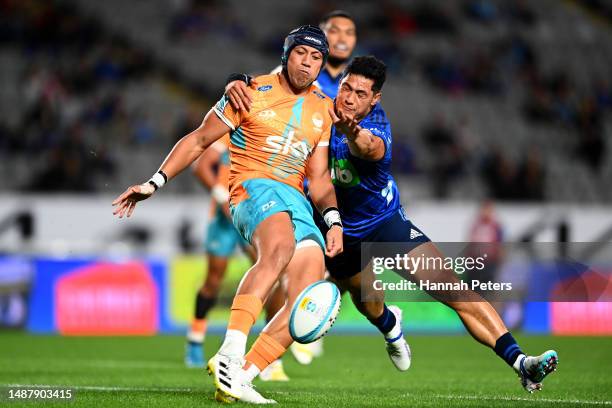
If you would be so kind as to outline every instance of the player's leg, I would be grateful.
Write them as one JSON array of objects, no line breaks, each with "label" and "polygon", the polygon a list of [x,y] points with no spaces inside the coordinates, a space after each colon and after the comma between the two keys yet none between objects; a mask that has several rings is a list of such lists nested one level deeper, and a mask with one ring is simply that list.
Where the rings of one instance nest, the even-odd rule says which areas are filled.
[{"label": "player's leg", "polygon": [[283,194],[283,199],[291,214],[291,219],[295,233],[295,239],[298,243],[290,264],[284,271],[283,280],[287,289],[287,301],[265,328],[253,345],[246,357],[246,363],[243,371],[243,387],[250,402],[270,402],[254,391],[250,385],[251,381],[264,369],[283,354],[293,341],[289,331],[289,319],[292,305],[305,287],[323,278],[325,268],[323,250],[325,242],[319,230],[315,225],[312,216],[312,209],[304,197],[293,190],[286,190]]},{"label": "player's leg", "polygon": [[[434,297],[455,310],[466,328],[473,338],[494,350],[497,355],[501,358],[517,372],[525,389],[530,392],[541,389],[541,381],[551,372],[555,370],[558,362],[558,357],[556,351],[550,350],[537,357],[529,357],[524,354],[496,311],[491,305],[474,292],[467,290],[460,296],[466,300],[457,300],[453,297],[441,292],[428,292]],[[459,282],[456,274],[449,270],[431,270],[420,268],[415,271],[414,277],[417,281],[434,279],[441,282]],[[408,253],[409,257],[422,257],[433,259],[445,257],[433,243],[428,242],[420,245]]]},{"label": "player's leg", "polygon": [[289,331],[288,324],[292,306],[302,290],[311,284],[323,278],[324,268],[324,259],[321,247],[315,241],[302,241],[283,276],[283,280],[286,280],[287,294],[286,301],[278,312],[266,326],[246,356],[246,378],[250,381],[270,364],[280,357],[293,342]]},{"label": "player's leg", "polygon": [[[268,323],[284,304],[286,299],[286,294],[279,280],[276,284],[264,305],[266,323]],[[289,379],[284,370],[282,359],[278,359],[263,371],[260,374],[260,379],[264,381],[288,381]],[[244,253],[251,259],[254,264],[257,260],[257,255],[253,246],[249,245],[247,241],[242,238],[240,238],[239,242]]]},{"label": "player's leg", "polygon": [[[264,306],[266,322],[269,323],[273,318],[284,306],[287,298],[286,291],[280,280],[273,289]],[[290,380],[284,370],[282,359],[279,358],[273,362],[260,373],[259,378],[264,381],[287,381]]]},{"label": "player's leg", "polygon": [[217,354],[209,361],[208,370],[214,377],[215,384],[217,388],[216,397],[222,401],[230,401],[242,398],[243,386],[241,374],[248,333],[255,322],[263,307],[264,302],[279,276],[291,259],[295,248],[295,240],[291,220],[287,212],[281,211],[267,217],[257,224],[251,240],[256,250],[258,257],[257,261],[244,275],[238,288],[232,304],[225,338]]},{"label": "player's leg", "polygon": [[374,289],[374,276],[369,265],[362,271],[351,276],[347,271],[353,271],[361,266],[350,260],[361,259],[359,252],[349,249],[345,253],[341,254],[336,262],[328,263],[331,279],[344,291],[348,291],[355,306],[381,333],[384,337],[388,355],[396,368],[401,371],[407,371],[411,364],[411,353],[410,348],[403,335],[402,326],[402,310],[396,306],[387,306],[384,301],[384,291]]},{"label": "player's leg", "polygon": [[228,258],[233,252],[240,237],[232,224],[220,211],[212,219],[207,230],[207,238],[205,248],[207,255],[207,274],[203,284],[196,294],[194,314],[187,336],[187,342],[185,350],[185,362],[188,367],[204,367],[204,352],[203,348],[207,325],[207,316],[209,311],[215,305],[220,287],[223,280],[228,263]]},{"label": "player's leg", "polygon": [[[315,356],[313,350],[315,347],[319,347],[322,341],[322,338],[315,342],[304,344],[294,342],[290,345],[289,349],[294,358],[299,364],[303,365],[307,365],[311,364]],[[295,273],[294,268],[298,267],[298,264],[292,261],[286,269],[285,274],[291,274]],[[264,372],[268,370],[266,369]]]},{"label": "player's leg", "polygon": [[208,260],[208,272],[204,284],[197,292],[196,297],[194,315],[187,336],[187,340],[185,362],[188,367],[204,367],[204,351],[203,347],[207,328],[207,317],[208,313],[216,303],[219,289],[227,267],[228,259],[224,257],[217,257],[213,255],[209,255]]}]

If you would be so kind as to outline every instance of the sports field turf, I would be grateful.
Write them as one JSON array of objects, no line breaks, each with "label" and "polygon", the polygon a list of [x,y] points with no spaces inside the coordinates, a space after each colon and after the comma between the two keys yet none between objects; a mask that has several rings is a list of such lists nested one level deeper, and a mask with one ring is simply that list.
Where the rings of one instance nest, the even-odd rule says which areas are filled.
[{"label": "sports field turf", "polygon": [[[509,406],[612,406],[612,338],[544,337],[516,336],[525,350],[539,353],[550,347],[556,348],[560,356],[559,370],[545,380],[543,392],[531,395],[524,392],[512,371],[489,350],[477,344],[466,336],[409,336],[413,352],[413,365],[407,373],[398,373],[391,365],[378,336],[331,335],[325,339],[325,355],[306,367],[300,366],[289,356],[285,357],[286,370],[291,378],[289,383],[256,383],[263,395],[276,399],[282,406],[301,407],[380,407],[449,406],[453,407],[478,406],[488,407]],[[72,403],[46,403],[53,406],[114,407],[186,407],[219,406],[214,400],[212,383],[203,370],[184,368],[182,361],[183,338],[178,336],[89,338],[49,336],[36,336],[13,332],[0,333],[0,384],[43,385],[71,386],[77,391]],[[218,348],[220,337],[208,338],[207,357]],[[5,406],[32,405],[10,403]]]}]

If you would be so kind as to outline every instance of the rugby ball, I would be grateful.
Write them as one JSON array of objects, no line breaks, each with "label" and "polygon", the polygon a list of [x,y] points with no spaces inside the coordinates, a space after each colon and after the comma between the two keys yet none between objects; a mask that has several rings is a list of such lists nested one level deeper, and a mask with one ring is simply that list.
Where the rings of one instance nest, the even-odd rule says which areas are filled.
[{"label": "rugby ball", "polygon": [[324,336],[334,323],[340,309],[341,298],[339,290],[336,285],[330,282],[322,280],[314,283],[305,288],[297,298],[292,307],[289,322],[289,326],[290,334],[294,341],[303,344],[311,343]]}]

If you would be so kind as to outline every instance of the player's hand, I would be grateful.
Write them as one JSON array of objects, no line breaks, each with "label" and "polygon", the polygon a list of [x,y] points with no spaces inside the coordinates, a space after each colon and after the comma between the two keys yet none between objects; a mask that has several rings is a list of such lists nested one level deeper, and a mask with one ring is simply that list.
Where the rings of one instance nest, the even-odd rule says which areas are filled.
[{"label": "player's hand", "polygon": [[257,82],[252,79],[249,87],[244,81],[239,80],[235,80],[226,85],[225,90],[225,94],[228,96],[230,103],[234,109],[248,112],[251,108],[252,104],[251,91],[257,86]]},{"label": "player's hand", "polygon": [[149,182],[138,185],[134,185],[130,187],[113,201],[112,204],[115,208],[112,215],[117,215],[120,219],[125,215],[130,218],[134,210],[137,202],[147,199],[155,192],[155,188]]},{"label": "player's hand", "polygon": [[331,258],[343,252],[343,229],[337,225],[333,225],[328,231],[326,235],[326,246],[325,255]]},{"label": "player's hand", "polygon": [[350,139],[355,139],[361,130],[359,123],[355,118],[349,115],[344,113],[340,110],[335,110],[330,108],[329,113],[332,119],[334,125],[338,131],[346,136]]}]

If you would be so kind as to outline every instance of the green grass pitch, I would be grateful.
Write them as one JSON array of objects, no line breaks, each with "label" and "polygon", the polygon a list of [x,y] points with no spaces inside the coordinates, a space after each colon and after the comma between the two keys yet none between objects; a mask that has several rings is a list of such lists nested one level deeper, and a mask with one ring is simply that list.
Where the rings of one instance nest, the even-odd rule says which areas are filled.
[{"label": "green grass pitch", "polygon": [[[554,346],[560,355],[560,368],[545,381],[543,392],[531,395],[523,391],[516,376],[493,352],[464,335],[450,336],[409,336],[413,354],[413,365],[407,373],[399,373],[393,368],[378,336],[332,335],[325,338],[325,355],[308,366],[300,366],[288,355],[284,358],[286,370],[292,380],[287,383],[264,383],[256,381],[259,391],[288,407],[487,407],[510,406],[540,407],[549,406],[612,406],[612,339],[608,337],[580,337],[516,336],[526,352],[539,353]],[[70,386],[76,390],[75,401],[49,403],[45,406],[98,407],[188,407],[219,406],[214,400],[212,382],[203,370],[185,368],[182,361],[183,338],[179,336],[86,338],[80,337],[38,336],[15,332],[0,333],[0,384]],[[216,351],[221,338],[211,335],[207,341],[207,357]],[[33,406],[33,403],[8,403],[0,401],[3,406]]]}]

